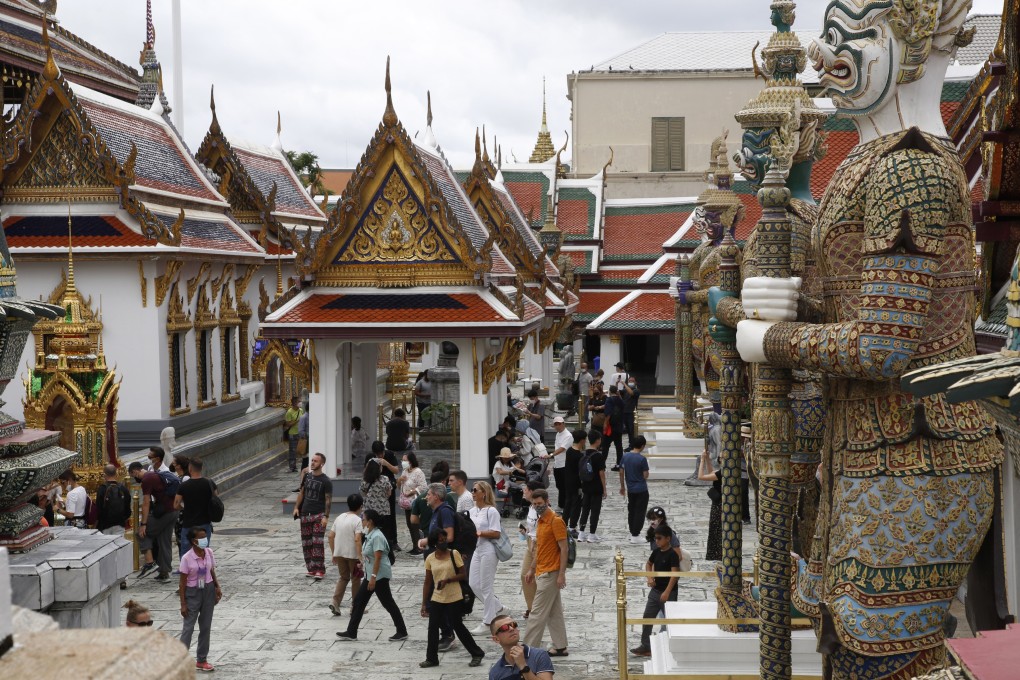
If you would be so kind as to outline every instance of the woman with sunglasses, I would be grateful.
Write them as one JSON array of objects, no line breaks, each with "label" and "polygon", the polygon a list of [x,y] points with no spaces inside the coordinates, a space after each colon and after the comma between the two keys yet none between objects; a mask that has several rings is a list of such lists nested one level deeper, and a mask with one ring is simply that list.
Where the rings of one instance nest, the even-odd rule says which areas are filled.
[{"label": "woman with sunglasses", "polygon": [[189,649],[196,621],[200,629],[196,655],[196,671],[211,672],[215,668],[207,661],[213,613],[216,604],[220,601],[222,594],[215,570],[215,561],[206,531],[203,527],[198,526],[188,529],[187,538],[192,548],[180,559],[180,610],[184,621],[180,641]]},{"label": "woman with sunglasses", "polygon": [[426,572],[422,598],[421,617],[429,619],[426,658],[419,665],[423,668],[439,666],[438,653],[441,626],[447,625],[452,629],[471,656],[470,667],[479,666],[485,655],[462,621],[464,600],[461,584],[466,579],[466,568],[459,551],[450,549],[445,531],[437,528],[431,531],[428,538],[429,545],[433,550],[424,561]]},{"label": "woman with sunglasses", "polygon": [[483,602],[482,622],[471,633],[486,633],[491,622],[496,615],[510,612],[504,608],[493,589],[498,561],[495,549],[494,541],[500,537],[502,530],[500,513],[495,507],[495,497],[492,487],[486,482],[480,481],[473,484],[472,495],[475,506],[468,511],[476,529],[478,539],[476,548],[471,558],[469,573],[469,584],[476,597]]},{"label": "woman with sunglasses", "polygon": [[129,599],[123,606],[128,612],[126,618],[126,627],[151,627],[153,623],[149,609],[135,600]]}]

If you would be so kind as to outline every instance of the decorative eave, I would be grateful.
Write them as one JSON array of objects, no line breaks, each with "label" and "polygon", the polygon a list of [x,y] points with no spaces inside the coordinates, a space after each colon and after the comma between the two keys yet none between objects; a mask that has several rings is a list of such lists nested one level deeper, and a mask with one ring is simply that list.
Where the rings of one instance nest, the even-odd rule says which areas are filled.
[{"label": "decorative eave", "polygon": [[[453,285],[471,283],[480,286],[483,276],[493,267],[492,236],[483,244],[475,245],[461,221],[445,198],[423,156],[427,151],[416,146],[397,117],[393,107],[387,61],[386,87],[387,103],[381,123],[343,192],[310,256],[310,269],[316,286],[366,286],[399,287],[440,284]],[[444,168],[448,165],[437,149],[435,155]],[[373,211],[379,209],[388,211],[385,217]]]}]

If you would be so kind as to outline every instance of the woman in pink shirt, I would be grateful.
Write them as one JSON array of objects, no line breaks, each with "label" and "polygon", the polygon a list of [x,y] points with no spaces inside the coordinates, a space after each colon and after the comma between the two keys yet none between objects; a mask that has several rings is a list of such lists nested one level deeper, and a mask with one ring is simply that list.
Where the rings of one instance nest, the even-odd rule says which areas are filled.
[{"label": "woman in pink shirt", "polygon": [[205,529],[201,525],[188,530],[188,539],[193,547],[180,559],[180,589],[181,613],[184,620],[180,641],[189,649],[196,621],[200,629],[196,655],[196,671],[210,672],[215,669],[207,660],[213,612],[215,605],[220,601],[222,594],[215,571],[215,561]]}]

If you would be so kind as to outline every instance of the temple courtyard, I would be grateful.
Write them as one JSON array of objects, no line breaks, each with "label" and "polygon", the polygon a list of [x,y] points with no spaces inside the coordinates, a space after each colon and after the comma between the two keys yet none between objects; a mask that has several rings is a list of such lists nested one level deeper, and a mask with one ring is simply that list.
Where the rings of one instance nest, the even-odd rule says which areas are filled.
[{"label": "temple courtyard", "polygon": [[[209,660],[216,668],[217,677],[241,678],[264,677],[310,678],[331,676],[349,678],[370,669],[373,680],[483,678],[500,651],[488,635],[475,636],[487,654],[481,668],[468,668],[469,657],[459,643],[449,652],[441,655],[439,668],[419,669],[425,653],[427,623],[418,616],[423,578],[422,559],[398,552],[391,585],[411,632],[408,641],[393,643],[386,641],[393,631],[388,615],[373,597],[355,642],[340,642],[334,634],[347,626],[350,596],[344,598],[341,617],[333,617],[327,607],[336,581],[336,568],[332,566],[321,583],[305,577],[297,523],[280,509],[297,479],[282,465],[225,496],[226,514],[212,541],[224,597],[215,611]],[[622,549],[627,569],[640,570],[647,556],[646,546],[629,544],[625,520],[625,499],[619,495],[615,478],[611,477],[599,527],[603,543],[578,545],[577,563],[568,573],[563,599],[567,615],[569,657],[555,660],[557,678],[619,678],[616,650],[616,597],[613,556]],[[709,504],[705,487],[685,487],[681,481],[653,481],[649,482],[651,504],[664,507],[685,548],[693,554],[695,571],[714,568],[703,559],[708,530]],[[181,620],[175,580],[165,584],[131,574],[124,597],[137,599],[151,608],[156,627],[175,637],[180,634]],[[521,550],[518,542],[513,559],[498,566],[496,592],[520,623],[525,606],[519,580]],[[681,579],[680,600],[712,600],[713,583],[705,579]],[[628,617],[640,617],[647,592],[642,579],[630,579],[628,586]],[[744,525],[745,571],[750,571],[756,536],[751,526]],[[410,543],[401,513],[397,522],[402,547]],[[518,520],[510,516],[503,521],[504,529],[515,537]],[[479,622],[480,605],[466,621],[470,629]],[[628,636],[628,647],[637,646],[639,630]],[[639,670],[641,659],[630,657],[632,670]]]}]

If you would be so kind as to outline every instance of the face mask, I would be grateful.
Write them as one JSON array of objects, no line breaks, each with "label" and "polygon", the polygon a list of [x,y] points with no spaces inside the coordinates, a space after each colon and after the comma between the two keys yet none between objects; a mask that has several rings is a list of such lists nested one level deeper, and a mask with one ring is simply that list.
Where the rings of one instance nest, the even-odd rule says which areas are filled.
[{"label": "face mask", "polygon": [[209,537],[204,537],[196,540],[196,545],[201,549],[206,549],[209,545]]},{"label": "face mask", "polygon": [[534,507],[537,516],[541,517],[547,510],[549,506],[543,506],[539,507]]},{"label": "face mask", "polygon": [[628,387],[629,387],[633,389],[636,385],[636,383],[635,383],[631,382],[633,383],[628,383]]},{"label": "face mask", "polygon": [[401,465],[403,470],[408,470],[410,466],[410,465],[409,461],[402,461]]}]

